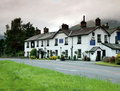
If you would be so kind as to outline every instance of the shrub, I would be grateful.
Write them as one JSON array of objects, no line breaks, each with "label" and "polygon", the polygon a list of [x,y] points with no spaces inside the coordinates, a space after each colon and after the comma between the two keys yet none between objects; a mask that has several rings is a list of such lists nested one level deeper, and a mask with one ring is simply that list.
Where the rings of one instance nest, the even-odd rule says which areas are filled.
[{"label": "shrub", "polygon": [[60,59],[60,56],[58,56],[58,59]]},{"label": "shrub", "polygon": [[56,56],[52,56],[51,55],[50,60],[55,60],[59,58]]},{"label": "shrub", "polygon": [[84,61],[91,61],[90,57],[84,56]]},{"label": "shrub", "polygon": [[36,49],[32,49],[30,52],[30,58],[32,59],[33,58],[37,58],[37,50]]},{"label": "shrub", "polygon": [[109,62],[110,58],[111,57],[104,57],[102,61],[105,62]]},{"label": "shrub", "polygon": [[30,56],[31,59],[36,59],[36,57],[34,56]]},{"label": "shrub", "polygon": [[65,58],[62,54],[60,60],[63,61],[65,61]]},{"label": "shrub", "polygon": [[115,62],[116,64],[120,65],[120,55],[119,53],[116,57]]},{"label": "shrub", "polygon": [[113,55],[109,60],[110,63],[115,63],[115,57]]}]

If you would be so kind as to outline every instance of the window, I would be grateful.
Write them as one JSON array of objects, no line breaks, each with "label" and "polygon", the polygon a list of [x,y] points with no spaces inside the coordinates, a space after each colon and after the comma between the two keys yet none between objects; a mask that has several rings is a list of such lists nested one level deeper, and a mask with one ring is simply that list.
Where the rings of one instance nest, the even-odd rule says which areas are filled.
[{"label": "window", "polygon": [[47,46],[49,46],[49,40],[47,40]]},{"label": "window", "polygon": [[31,41],[31,48],[34,48],[35,46],[35,45],[34,41]]},{"label": "window", "polygon": [[58,39],[55,39],[55,46],[58,46]]},{"label": "window", "polygon": [[108,35],[104,35],[104,43],[108,43],[107,36]]},{"label": "window", "polygon": [[78,36],[78,40],[77,44],[81,44],[81,36]]},{"label": "window", "polygon": [[27,42],[27,48],[29,48],[29,42]]},{"label": "window", "polygon": [[66,37],[65,40],[65,45],[68,45],[68,37]]},{"label": "window", "polygon": [[115,38],[115,44],[118,44],[118,40],[116,35]]},{"label": "window", "polygon": [[58,50],[55,50],[55,55],[58,56]]},{"label": "window", "polygon": [[41,42],[41,47],[43,47],[43,39]]},{"label": "window", "polygon": [[97,37],[97,42],[100,43],[101,43],[101,34],[98,34]]},{"label": "window", "polygon": [[81,49],[78,49],[78,58],[81,58]]},{"label": "window", "polygon": [[37,47],[39,47],[39,41],[37,41]]}]

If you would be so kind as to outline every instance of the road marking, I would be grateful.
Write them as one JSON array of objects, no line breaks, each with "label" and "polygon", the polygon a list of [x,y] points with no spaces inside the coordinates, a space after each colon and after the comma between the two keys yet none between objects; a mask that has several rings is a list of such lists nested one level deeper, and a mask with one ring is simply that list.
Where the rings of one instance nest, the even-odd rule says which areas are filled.
[{"label": "road marking", "polygon": [[74,71],[74,72],[79,70],[70,70],[68,69],[56,68],[58,70],[70,71]]}]

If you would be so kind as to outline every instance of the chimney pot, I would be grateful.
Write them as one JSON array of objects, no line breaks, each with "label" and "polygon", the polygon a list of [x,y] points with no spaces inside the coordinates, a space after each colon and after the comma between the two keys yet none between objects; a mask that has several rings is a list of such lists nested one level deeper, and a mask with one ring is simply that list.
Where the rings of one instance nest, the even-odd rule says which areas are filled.
[{"label": "chimney pot", "polygon": [[45,26],[44,30],[44,34],[49,32],[49,28],[46,28]]}]

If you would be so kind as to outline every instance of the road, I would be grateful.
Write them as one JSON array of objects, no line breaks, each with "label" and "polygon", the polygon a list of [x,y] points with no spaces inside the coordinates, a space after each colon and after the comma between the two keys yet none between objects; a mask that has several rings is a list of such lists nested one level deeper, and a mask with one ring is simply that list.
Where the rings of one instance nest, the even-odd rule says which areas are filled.
[{"label": "road", "polygon": [[87,77],[100,79],[104,80],[108,80],[113,82],[118,83],[120,84],[120,67],[110,67],[106,66],[96,65],[95,62],[91,62],[77,61],[53,61],[49,60],[51,61],[39,60],[23,59],[18,59],[4,58],[0,58],[0,60],[7,60],[16,61],[16,62],[28,64],[34,66],[40,67],[42,68],[46,68],[54,70],[65,73],[65,74],[69,74],[76,75],[85,76]]}]

